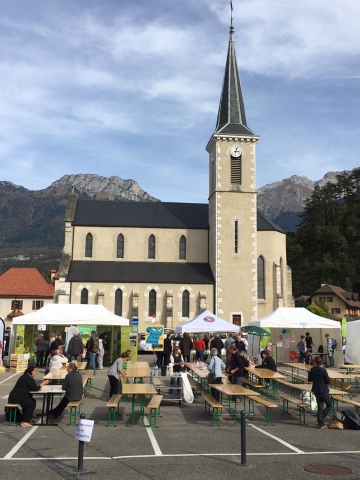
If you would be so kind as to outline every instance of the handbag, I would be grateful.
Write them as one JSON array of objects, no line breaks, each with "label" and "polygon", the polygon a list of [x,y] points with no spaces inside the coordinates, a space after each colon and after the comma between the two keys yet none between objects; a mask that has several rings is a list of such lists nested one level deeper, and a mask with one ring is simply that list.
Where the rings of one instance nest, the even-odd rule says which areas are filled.
[{"label": "handbag", "polygon": [[213,357],[214,359],[214,365],[208,376],[208,383],[210,384],[214,383],[216,377],[215,374],[216,358],[218,357]]},{"label": "handbag", "polygon": [[344,429],[344,424],[340,421],[338,419],[335,413],[329,418],[329,423],[328,428],[331,429],[340,429],[340,430]]}]

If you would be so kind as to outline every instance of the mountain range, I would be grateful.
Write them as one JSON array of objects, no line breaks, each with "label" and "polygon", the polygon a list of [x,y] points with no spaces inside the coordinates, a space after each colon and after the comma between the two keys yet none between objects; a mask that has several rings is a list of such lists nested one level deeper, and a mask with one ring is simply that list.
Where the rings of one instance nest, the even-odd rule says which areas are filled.
[{"label": "mountain range", "polygon": [[[65,175],[45,189],[33,191],[6,181],[0,181],[0,274],[12,266],[37,266],[42,273],[48,268],[57,268],[60,257],[64,239],[64,225],[63,220],[68,196],[71,191],[75,192],[82,198],[103,200],[128,201],[161,201],[142,190],[137,182],[133,180],[124,180],[115,176],[108,178],[93,174],[79,174],[75,175]],[[314,182],[306,177],[294,176],[284,180],[263,186],[258,191],[258,209],[286,231],[295,231],[303,208],[305,198],[310,196],[316,185],[321,186],[328,182],[335,182],[338,172],[329,172],[321,180]]]}]

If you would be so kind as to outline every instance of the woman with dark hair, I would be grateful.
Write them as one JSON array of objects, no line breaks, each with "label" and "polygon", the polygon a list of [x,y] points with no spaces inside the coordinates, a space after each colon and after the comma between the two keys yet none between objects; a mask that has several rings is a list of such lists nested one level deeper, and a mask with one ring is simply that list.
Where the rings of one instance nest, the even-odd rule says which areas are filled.
[{"label": "woman with dark hair", "polygon": [[21,425],[23,428],[32,427],[33,425],[29,423],[33,415],[36,406],[36,402],[33,398],[31,392],[39,391],[43,386],[49,384],[48,380],[43,381],[40,385],[37,385],[34,378],[37,372],[36,366],[29,366],[21,377],[17,381],[13,389],[9,394],[8,403],[19,404],[22,408],[22,420]]}]

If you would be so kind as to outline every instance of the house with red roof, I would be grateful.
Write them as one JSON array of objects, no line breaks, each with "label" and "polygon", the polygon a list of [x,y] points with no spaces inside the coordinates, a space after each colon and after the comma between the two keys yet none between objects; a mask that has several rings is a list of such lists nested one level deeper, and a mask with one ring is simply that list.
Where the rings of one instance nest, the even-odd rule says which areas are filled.
[{"label": "house with red roof", "polygon": [[311,295],[311,303],[325,304],[333,315],[336,315],[339,319],[345,316],[349,319],[354,319],[360,317],[360,308],[359,293],[348,292],[341,288],[341,287],[328,284],[324,284]]},{"label": "house with red roof", "polygon": [[47,282],[36,268],[11,268],[0,276],[0,317],[4,320],[7,327],[11,327],[12,319],[15,317],[30,313],[41,308],[48,303],[53,303],[54,285]]}]

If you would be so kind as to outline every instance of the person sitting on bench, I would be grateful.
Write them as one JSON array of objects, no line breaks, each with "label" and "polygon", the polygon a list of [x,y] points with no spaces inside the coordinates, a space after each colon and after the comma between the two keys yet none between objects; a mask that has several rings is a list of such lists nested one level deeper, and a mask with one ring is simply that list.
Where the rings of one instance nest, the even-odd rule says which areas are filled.
[{"label": "person sitting on bench", "polygon": [[66,391],[66,393],[56,408],[50,410],[49,415],[56,419],[60,416],[68,404],[69,402],[73,402],[80,401],[83,395],[83,391],[82,376],[78,371],[76,363],[70,362],[67,368],[68,373],[65,378],[61,389]]}]

